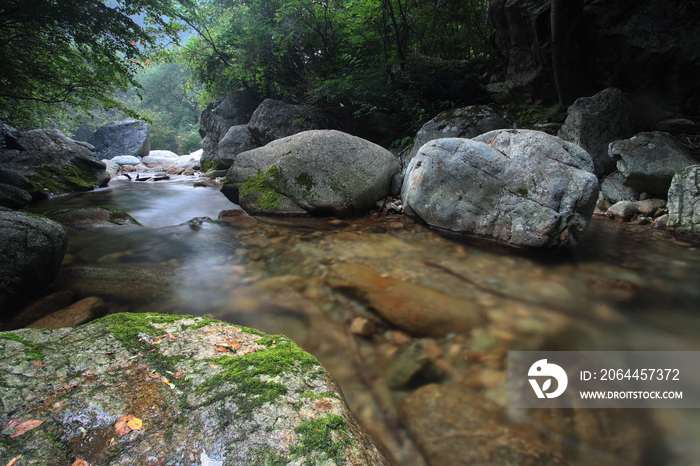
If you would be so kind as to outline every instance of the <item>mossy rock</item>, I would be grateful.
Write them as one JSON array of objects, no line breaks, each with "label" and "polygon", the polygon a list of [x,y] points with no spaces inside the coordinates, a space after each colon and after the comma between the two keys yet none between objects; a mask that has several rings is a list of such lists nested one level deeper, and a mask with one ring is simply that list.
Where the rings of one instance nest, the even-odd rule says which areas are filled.
[{"label": "mossy rock", "polygon": [[64,209],[47,212],[46,215],[53,220],[58,222],[68,227],[80,230],[103,227],[108,227],[124,225],[128,225],[141,226],[141,224],[127,213],[118,207],[114,206],[98,206],[78,209]]},{"label": "mossy rock", "polygon": [[[0,421],[4,427],[13,421],[42,420],[43,424],[12,439],[15,428],[5,430],[0,440],[0,463],[5,464],[22,454],[23,464],[66,465],[80,458],[91,464],[110,465],[156,464],[189,465],[193,463],[231,465],[306,464],[384,465],[388,464],[359,427],[346,406],[341,391],[317,360],[282,335],[266,335],[258,331],[200,317],[151,314],[114,314],[82,326],[55,330],[24,329],[0,334],[0,347],[4,356],[0,374],[3,408]],[[128,414],[142,421],[142,428],[119,435],[114,424]]]}]

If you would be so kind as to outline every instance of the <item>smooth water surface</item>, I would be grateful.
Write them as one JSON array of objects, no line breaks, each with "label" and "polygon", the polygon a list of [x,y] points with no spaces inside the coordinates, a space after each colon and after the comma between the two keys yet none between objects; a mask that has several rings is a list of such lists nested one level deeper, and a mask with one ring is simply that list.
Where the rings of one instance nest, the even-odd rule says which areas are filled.
[{"label": "smooth water surface", "polygon": [[[113,304],[112,310],[151,311],[205,315],[269,332],[286,334],[318,358],[340,384],[355,415],[397,465],[427,465],[409,434],[398,424],[396,407],[405,395],[428,382],[471,390],[505,407],[505,360],[508,350],[700,350],[700,250],[674,240],[662,230],[595,218],[576,251],[557,255],[535,254],[444,237],[403,217],[347,220],[262,218],[248,229],[210,221],[194,227],[183,223],[194,217],[216,217],[221,210],[236,208],[214,187],[193,188],[193,177],[176,177],[167,183],[112,181],[109,188],[78,195],[60,197],[34,206],[35,211],[111,204],[123,208],[144,225],[71,232],[69,247],[56,287],[74,289],[79,297],[98,295]],[[629,411],[623,414],[597,413],[599,424],[593,426],[582,413],[566,414],[578,428],[575,435],[549,435],[534,413],[509,413],[512,420],[551,441],[560,443],[565,464],[699,464],[700,418],[696,410],[644,410],[642,425]],[[482,323],[467,331],[431,337],[430,322],[436,317],[427,315],[421,338],[411,338],[376,316],[375,309],[402,312],[389,297],[397,288],[409,300],[420,301],[422,289],[413,283],[435,290],[435,310],[455,299],[484,316]],[[406,355],[408,348],[419,348],[421,367],[406,384],[397,380],[396,367],[416,363]],[[375,334],[365,337],[351,336],[347,325],[360,315],[375,324]],[[347,279],[347,263],[368,266],[369,273]],[[655,438],[657,456],[644,459],[645,438]],[[618,430],[600,434],[614,417]],[[639,452],[629,453],[621,445],[639,445]],[[338,286],[342,274],[349,283]]]}]

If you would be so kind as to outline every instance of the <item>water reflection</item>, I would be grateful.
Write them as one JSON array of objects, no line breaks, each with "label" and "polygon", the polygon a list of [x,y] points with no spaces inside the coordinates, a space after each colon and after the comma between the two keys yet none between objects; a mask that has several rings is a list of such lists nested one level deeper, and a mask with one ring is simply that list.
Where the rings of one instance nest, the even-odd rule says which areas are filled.
[{"label": "water reflection", "polygon": [[[430,464],[439,464],[443,453],[430,450],[429,432],[457,436],[454,431],[476,425],[488,431],[509,432],[481,444],[495,465],[502,454],[488,449],[504,443],[522,461],[533,450],[541,463],[550,456],[563,464],[694,464],[699,456],[700,419],[694,410],[648,410],[641,414],[600,410],[510,413],[511,425],[502,419],[505,402],[505,357],[508,350],[700,350],[698,303],[700,292],[700,252],[649,226],[631,226],[596,217],[575,252],[551,257],[447,238],[405,219],[328,221],[324,219],[287,219],[259,218],[257,224],[244,229],[218,223],[204,223],[195,228],[182,222],[234,207],[215,188],[192,188],[193,178],[179,177],[167,183],[112,182],[110,188],[77,196],[57,198],[36,206],[37,210],[110,204],[122,207],[146,227],[109,228],[71,233],[68,254],[56,287],[73,289],[80,297],[98,295],[119,304],[119,309],[204,315],[289,336],[317,357],[339,382],[351,408],[365,428],[382,444],[396,465],[425,465],[424,452]],[[431,338],[412,338],[399,330],[411,327],[396,303],[419,302],[414,283],[436,290],[434,309],[456,299],[483,314],[485,322],[470,331]],[[476,412],[458,404],[434,408],[452,413],[440,421],[417,410],[437,381],[436,393],[453,393],[448,397],[457,404],[465,390],[491,408]],[[377,329],[368,337],[349,336],[346,325],[358,316],[366,319]],[[427,326],[439,317],[426,312],[420,323]],[[351,275],[360,266],[371,267],[372,274]],[[652,436],[655,456],[643,457]],[[398,416],[410,430],[412,437],[399,425]],[[460,440],[443,449],[460,448]]]}]

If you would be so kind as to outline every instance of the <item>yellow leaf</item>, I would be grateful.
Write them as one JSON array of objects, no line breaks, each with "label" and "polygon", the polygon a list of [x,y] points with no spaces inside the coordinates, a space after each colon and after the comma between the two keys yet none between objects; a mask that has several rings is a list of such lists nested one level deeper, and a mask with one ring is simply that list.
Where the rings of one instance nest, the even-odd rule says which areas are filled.
[{"label": "yellow leaf", "polygon": [[5,466],[11,466],[15,464],[22,456],[22,454],[11,459],[7,465]]},{"label": "yellow leaf", "polygon": [[133,430],[141,430],[142,426],[142,420],[135,417],[128,421],[127,426],[128,427]]}]

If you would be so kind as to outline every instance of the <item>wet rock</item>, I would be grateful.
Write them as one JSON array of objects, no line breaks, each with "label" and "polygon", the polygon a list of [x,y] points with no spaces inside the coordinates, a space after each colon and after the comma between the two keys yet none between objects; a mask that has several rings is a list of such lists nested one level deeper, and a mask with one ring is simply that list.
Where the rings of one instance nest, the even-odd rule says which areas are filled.
[{"label": "wet rock", "polygon": [[502,409],[490,400],[476,393],[465,391],[455,387],[432,384],[422,387],[409,394],[399,403],[398,410],[401,421],[421,450],[430,466],[466,465],[475,466],[544,465],[559,464],[563,459],[548,445],[523,433],[523,429],[516,425],[511,425],[507,422]]},{"label": "wet rock", "polygon": [[322,128],[319,117],[314,111],[305,106],[288,104],[274,99],[267,99],[260,104],[252,115],[248,124],[248,129],[253,140],[260,145],[264,145],[274,140],[283,138],[306,131]]},{"label": "wet rock", "polygon": [[624,180],[624,176],[618,172],[614,172],[602,179],[600,183],[600,190],[611,203],[614,204],[621,201],[635,201],[639,200],[639,193],[623,184]]},{"label": "wet rock", "polygon": [[350,331],[354,334],[364,336],[368,336],[374,334],[376,327],[374,323],[366,317],[358,316],[353,319],[350,325]]},{"label": "wet rock", "polygon": [[593,165],[585,151],[574,145],[542,132],[526,130],[497,130],[471,139],[445,139],[435,140],[423,146],[406,171],[402,196],[405,212],[407,207],[430,226],[462,234],[477,236],[520,247],[574,248],[590,222],[598,195],[598,181],[592,173]]},{"label": "wet rock", "polygon": [[615,141],[609,145],[610,157],[617,161],[617,167],[624,185],[638,192],[646,192],[657,197],[666,198],[673,176],[677,171],[698,163],[689,150],[671,138],[669,134],[658,132],[645,132],[636,135],[629,139]]},{"label": "wet rock", "polygon": [[666,227],[668,222],[669,216],[668,214],[664,214],[654,219],[654,223],[653,221],[655,227]]},{"label": "wet rock", "polygon": [[115,206],[98,206],[78,209],[64,209],[50,212],[46,215],[53,220],[62,224],[67,227],[81,230],[104,227],[110,227],[122,225],[132,225],[141,226],[141,224],[128,214],[121,209]]},{"label": "wet rock", "polygon": [[135,166],[142,162],[140,159],[134,156],[128,155],[119,155],[121,156],[116,156],[111,159],[112,162],[116,163],[121,166],[126,165],[130,165]]},{"label": "wet rock", "polygon": [[26,191],[35,199],[43,198],[52,195],[93,190],[96,186],[105,186],[109,181],[109,175],[105,170],[105,164],[98,160],[93,147],[89,143],[71,140],[57,130],[33,130],[14,133],[12,148],[0,149],[0,164],[3,168],[2,183],[9,184]]},{"label": "wet rock", "polygon": [[204,150],[200,149],[188,155],[184,155],[179,157],[172,167],[175,168],[181,168],[185,170],[190,169],[199,169],[200,166],[201,156]]},{"label": "wet rock", "polygon": [[109,175],[111,179],[117,176],[119,169],[120,165],[117,163],[111,160],[107,159],[104,159],[100,161],[105,164],[105,171],[110,174]]},{"label": "wet rock", "polygon": [[21,209],[29,205],[32,200],[32,196],[26,191],[11,185],[0,183],[0,206],[9,208],[15,210]]},{"label": "wet rock", "polygon": [[326,279],[330,286],[375,310],[382,319],[395,327],[415,336],[443,336],[452,332],[466,332],[483,322],[484,318],[477,304],[471,301],[443,293],[437,290],[415,283],[381,276],[372,268],[366,265],[346,263],[332,265]]},{"label": "wet rock", "polygon": [[431,140],[445,138],[461,138],[470,139],[487,132],[498,129],[513,128],[513,123],[496,114],[491,107],[480,105],[476,105],[442,112],[422,126],[417,134],[410,151],[402,160],[402,166],[407,167],[410,161],[422,146]]},{"label": "wet rock", "polygon": [[69,290],[59,291],[37,299],[31,302],[22,309],[10,322],[3,326],[3,330],[12,330],[24,327],[30,323],[38,320],[69,305],[73,301],[74,292]]},{"label": "wet rock", "polygon": [[218,216],[218,219],[223,221],[231,225],[242,228],[249,228],[253,227],[258,224],[258,220],[253,217],[249,216],[244,210],[240,209],[232,209],[230,210],[221,211]]},{"label": "wet rock", "polygon": [[429,365],[431,359],[429,355],[419,342],[414,341],[400,349],[393,359],[388,369],[386,376],[387,382],[391,388],[398,389],[404,387],[422,371]]},{"label": "wet rock", "polygon": [[630,137],[640,130],[640,122],[637,116],[638,111],[632,101],[617,88],[608,88],[591,97],[583,97],[576,100],[573,105],[569,107],[566,121],[556,136],[562,139],[577,144],[588,152],[595,166],[595,175],[601,178],[615,170],[615,162],[608,150],[608,146],[611,142]]},{"label": "wet rock", "polygon": [[639,211],[639,213],[645,216],[655,216],[656,212],[666,207],[666,202],[662,199],[652,199],[641,200],[634,203]]},{"label": "wet rock", "polygon": [[626,222],[630,221],[633,216],[638,214],[639,210],[634,202],[628,201],[620,201],[610,207],[607,211],[606,215],[611,218]]},{"label": "wet rock", "polygon": [[211,102],[206,106],[201,115],[199,132],[202,139],[201,165],[210,169],[211,162],[217,163],[219,141],[223,138],[231,126],[244,125],[248,123],[259,102],[248,91],[241,91]]},{"label": "wet rock", "polygon": [[700,241],[700,165],[694,165],[678,172],[674,176],[668,194],[668,200],[669,218],[667,222],[667,229],[677,238],[683,240]]},{"label": "wet rock", "polygon": [[[114,314],[83,326],[49,331],[26,329],[0,335],[3,356],[0,383],[10,388],[3,391],[4,425],[13,420],[35,419],[44,421],[40,426],[4,443],[4,457],[22,456],[44,465],[70,464],[77,456],[90,464],[130,465],[169,464],[246,465],[267,463],[373,465],[389,465],[359,427],[346,405],[339,387],[314,358],[281,335],[270,337],[260,332],[202,318],[151,314]],[[139,421],[123,426],[131,418]]]},{"label": "wet rock", "polygon": [[0,308],[10,301],[22,298],[32,297],[42,292],[52,283],[57,274],[66,250],[68,237],[64,227],[48,218],[37,215],[18,212],[0,211]]},{"label": "wet rock", "polygon": [[316,130],[305,132],[274,141],[265,146],[239,154],[227,176],[227,184],[222,191],[232,201],[251,213],[302,214],[306,213],[345,216],[368,210],[378,200],[388,196],[392,176],[399,171],[399,162],[390,152],[368,141],[337,131]]},{"label": "wet rock", "polygon": [[150,148],[150,139],[148,133],[148,122],[136,120],[132,118],[128,119],[112,122],[99,128],[88,138],[87,142],[95,148],[99,159],[111,159],[117,156],[124,155],[131,155],[137,157],[143,157],[149,154]]},{"label": "wet rock", "polygon": [[218,158],[221,164],[227,167],[231,166],[235,160],[238,154],[259,147],[254,143],[249,131],[247,125],[238,125],[230,128],[218,145]]},{"label": "wet rock", "polygon": [[27,325],[26,328],[49,329],[56,329],[78,325],[93,320],[102,313],[106,308],[106,303],[101,299],[97,297],[88,297],[77,302],[69,306],[54,312],[35,321]]}]

